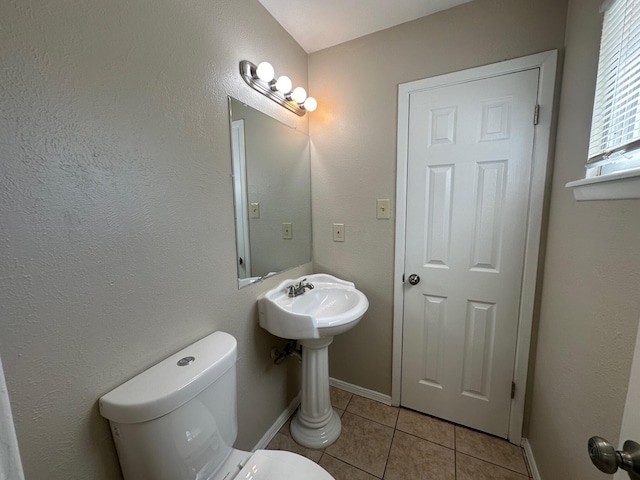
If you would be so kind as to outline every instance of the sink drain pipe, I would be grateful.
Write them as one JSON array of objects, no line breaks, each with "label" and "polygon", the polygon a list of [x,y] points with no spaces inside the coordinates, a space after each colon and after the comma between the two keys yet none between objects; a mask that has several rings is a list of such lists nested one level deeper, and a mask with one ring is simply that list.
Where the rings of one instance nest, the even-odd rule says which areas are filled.
[{"label": "sink drain pipe", "polygon": [[272,348],[271,353],[271,357],[276,365],[278,365],[288,358],[292,356],[297,357],[300,363],[302,360],[301,349],[297,348],[297,340],[289,340],[286,344],[283,351],[281,351],[275,347]]}]

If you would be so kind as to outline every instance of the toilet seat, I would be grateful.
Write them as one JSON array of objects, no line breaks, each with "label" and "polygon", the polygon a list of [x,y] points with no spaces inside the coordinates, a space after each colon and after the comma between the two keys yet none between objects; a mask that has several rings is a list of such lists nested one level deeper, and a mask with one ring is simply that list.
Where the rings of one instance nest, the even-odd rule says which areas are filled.
[{"label": "toilet seat", "polygon": [[300,479],[311,480],[336,480],[329,473],[317,464],[305,457],[291,452],[275,450],[257,450],[246,462],[243,468],[235,477],[236,480],[296,480]]}]

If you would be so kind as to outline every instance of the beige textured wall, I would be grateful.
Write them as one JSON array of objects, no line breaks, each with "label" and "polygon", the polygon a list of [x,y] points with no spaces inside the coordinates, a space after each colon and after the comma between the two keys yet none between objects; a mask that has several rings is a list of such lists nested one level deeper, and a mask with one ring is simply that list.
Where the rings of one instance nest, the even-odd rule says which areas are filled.
[{"label": "beige textured wall", "polygon": [[[52,2],[41,0],[0,1],[0,345],[27,479],[118,479],[120,474],[107,422],[97,414],[98,397],[171,353],[218,329],[235,335],[239,343],[239,448],[252,448],[296,393],[296,365],[273,367],[269,357],[270,346],[281,343],[257,326],[255,299],[259,293],[287,277],[281,275],[257,285],[237,291],[227,97],[228,93],[307,132],[308,123],[248,88],[238,74],[238,61],[267,59],[301,85],[307,84],[307,55],[255,0],[176,1],[160,0],[95,0]],[[310,264],[292,273],[295,277],[310,271]]]},{"label": "beige textured wall", "polygon": [[606,477],[590,465],[586,445],[591,435],[600,435],[615,443],[618,439],[640,311],[640,200],[619,201],[576,202],[571,191],[564,187],[565,183],[583,176],[589,134],[601,23],[600,0],[570,0],[566,36],[566,54],[560,107],[539,329],[528,437],[543,479],[597,479]]},{"label": "beige textured wall", "polygon": [[[333,377],[383,393],[391,394],[394,220],[375,220],[375,203],[377,198],[390,198],[395,204],[397,85],[401,83],[563,47],[566,2],[555,0],[476,0],[470,3],[312,54],[309,59],[310,93],[317,97],[320,106],[311,118],[314,270],[328,272],[353,281],[370,299],[370,309],[358,326],[335,339],[330,352],[330,369]],[[345,223],[346,239],[345,243],[333,243],[331,235],[331,223]]]}]

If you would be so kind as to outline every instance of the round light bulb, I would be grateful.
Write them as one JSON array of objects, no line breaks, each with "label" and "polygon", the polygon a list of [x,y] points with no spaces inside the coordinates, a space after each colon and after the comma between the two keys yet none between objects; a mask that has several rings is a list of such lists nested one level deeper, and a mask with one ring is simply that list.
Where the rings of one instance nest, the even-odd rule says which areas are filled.
[{"label": "round light bulb", "polygon": [[316,110],[318,103],[317,105],[317,100],[313,97],[308,97],[304,103],[303,106],[307,111],[312,112]]},{"label": "round light bulb", "polygon": [[256,69],[256,74],[259,79],[267,83],[273,80],[275,76],[275,72],[273,67],[270,63],[266,62],[261,62]]},{"label": "round light bulb", "polygon": [[291,92],[292,86],[292,82],[290,78],[284,75],[278,78],[276,82],[275,86],[277,90],[284,94]]},{"label": "round light bulb", "polygon": [[292,100],[296,101],[298,104],[302,104],[305,100],[307,96],[306,90],[302,87],[297,87],[292,91],[291,96]]}]

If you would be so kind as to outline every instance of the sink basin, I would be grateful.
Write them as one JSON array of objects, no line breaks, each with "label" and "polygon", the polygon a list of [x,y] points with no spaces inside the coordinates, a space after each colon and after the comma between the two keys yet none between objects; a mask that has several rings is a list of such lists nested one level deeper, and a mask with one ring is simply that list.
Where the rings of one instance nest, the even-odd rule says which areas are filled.
[{"label": "sink basin", "polygon": [[[274,335],[288,339],[315,339],[334,336],[340,334],[356,325],[368,309],[368,301],[365,295],[355,288],[354,284],[327,274],[315,274],[284,281],[258,298],[259,321],[261,326]],[[315,287],[296,297],[288,297],[287,287],[304,280]]]}]

